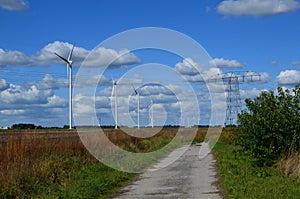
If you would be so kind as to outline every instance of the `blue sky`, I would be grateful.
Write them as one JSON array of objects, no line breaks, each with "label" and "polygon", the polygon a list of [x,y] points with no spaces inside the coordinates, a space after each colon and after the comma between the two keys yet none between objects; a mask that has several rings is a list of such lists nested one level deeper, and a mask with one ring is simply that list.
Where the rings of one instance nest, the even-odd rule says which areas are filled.
[{"label": "blue sky", "polygon": [[[224,1],[216,0],[189,0],[185,1],[131,0],[126,1],[116,0],[105,1],[101,0],[75,1],[0,0],[0,22],[1,26],[0,49],[0,126],[10,126],[16,122],[33,123],[45,126],[61,126],[68,123],[68,90],[66,66],[55,57],[53,51],[67,56],[70,47],[75,43],[76,47],[74,51],[74,74],[78,71],[80,61],[100,43],[110,37],[121,32],[135,28],[150,27],[159,27],[171,29],[183,33],[201,44],[215,62],[216,70],[206,72],[212,76],[219,72],[238,71],[253,71],[262,75],[264,81],[241,85],[241,98],[253,97],[263,90],[274,90],[278,86],[283,86],[289,88],[300,83],[300,28],[299,24],[300,16],[300,2],[296,0],[287,0],[283,1],[275,0],[228,0]],[[106,71],[102,78],[103,84],[98,87],[96,104],[97,114],[103,124],[113,124],[111,88],[111,77],[119,78],[141,64],[154,63],[159,63],[167,65],[182,74],[186,74],[187,79],[191,78],[189,64],[198,65],[195,61],[158,51],[144,50],[146,51],[130,52],[117,65]],[[179,116],[175,114],[179,109],[173,95],[164,87],[156,85],[145,85],[145,79],[139,79],[139,75],[131,72],[127,80],[156,100],[157,112],[157,122],[166,119],[168,124],[177,124]],[[183,121],[184,125],[189,125],[198,123],[205,124],[209,123],[209,109],[201,108],[207,106],[208,100],[201,101],[202,97],[206,95],[203,82],[194,79],[191,85],[197,93],[201,110],[200,121],[192,115]],[[105,48],[94,53],[102,54],[94,67],[101,67],[102,62],[108,57],[121,55],[124,49],[111,49]],[[88,114],[92,105],[90,100],[81,98],[77,95],[73,97],[77,104],[75,108],[78,113]],[[145,93],[141,113],[142,125],[149,125],[149,109],[150,103]],[[132,125],[136,124],[136,100],[133,96],[129,103],[130,114],[123,117],[131,117]],[[147,72],[153,79],[161,72],[157,70],[151,70]],[[123,97],[127,99],[131,93],[124,93]],[[169,81],[170,85],[176,87],[175,82]],[[128,121],[124,119],[123,124],[127,125]]]}]

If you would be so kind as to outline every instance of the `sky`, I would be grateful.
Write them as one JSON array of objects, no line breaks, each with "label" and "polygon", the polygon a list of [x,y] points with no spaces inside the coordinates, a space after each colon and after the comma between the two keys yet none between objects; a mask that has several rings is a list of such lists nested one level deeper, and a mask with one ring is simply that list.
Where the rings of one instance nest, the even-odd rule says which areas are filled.
[{"label": "sky", "polygon": [[[137,107],[138,99],[133,87],[140,93],[140,126],[149,126],[153,120],[154,125],[177,124],[188,126],[196,124],[221,124],[226,110],[227,84],[223,85],[218,84],[216,79],[229,79],[232,70],[237,77],[252,75],[254,79],[243,81],[239,77],[239,92],[234,92],[234,97],[240,95],[242,103],[245,98],[253,98],[266,90],[274,90],[279,86],[291,88],[300,83],[300,25],[300,1],[294,0],[188,0],[184,1],[158,0],[112,0],[108,1],[100,0],[79,1],[57,0],[48,1],[28,0],[0,0],[0,126],[10,126],[16,123],[31,123],[44,126],[62,126],[68,123],[68,73],[66,65],[54,53],[67,57],[73,45],[75,45],[73,56],[73,74],[74,80],[83,66],[88,69],[90,77],[78,81],[81,85],[75,85],[73,99],[74,117],[82,118],[82,125],[89,124],[114,125],[115,101],[112,81],[117,81],[117,104],[119,125],[136,126],[138,111]],[[184,35],[201,45],[211,59],[209,68],[198,62],[197,57],[183,57],[170,52],[154,49],[129,50],[131,41],[119,48],[115,45],[99,45],[115,35],[130,30],[147,28],[156,27],[174,31]],[[88,95],[82,91],[94,86],[94,96]],[[180,42],[171,37],[166,39],[170,44]],[[207,85],[207,80],[215,80],[215,85]],[[220,112],[215,114],[217,119],[212,119],[213,111]],[[146,39],[152,40],[152,35],[148,34]],[[94,111],[97,117],[93,118]]]}]

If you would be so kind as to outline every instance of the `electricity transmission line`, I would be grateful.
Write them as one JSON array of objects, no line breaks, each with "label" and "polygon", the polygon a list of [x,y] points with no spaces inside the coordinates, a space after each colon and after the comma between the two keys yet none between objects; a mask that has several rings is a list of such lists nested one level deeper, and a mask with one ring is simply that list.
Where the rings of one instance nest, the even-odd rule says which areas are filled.
[{"label": "electricity transmission line", "polygon": [[238,114],[241,110],[242,102],[241,104],[240,90],[239,85],[243,83],[259,82],[262,81],[261,76],[262,75],[254,72],[240,71],[232,71],[230,72],[229,72],[218,74],[218,76],[214,78],[208,79],[208,82],[219,83],[223,83],[225,87],[226,95],[226,102],[227,106],[226,111],[226,115],[225,126],[230,125],[238,124],[237,118]]}]

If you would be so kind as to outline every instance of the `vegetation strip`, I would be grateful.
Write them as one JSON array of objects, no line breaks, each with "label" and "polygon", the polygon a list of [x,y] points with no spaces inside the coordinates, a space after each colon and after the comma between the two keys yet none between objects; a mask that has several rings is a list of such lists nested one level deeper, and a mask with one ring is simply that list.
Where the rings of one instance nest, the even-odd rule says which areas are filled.
[{"label": "vegetation strip", "polygon": [[217,161],[217,167],[220,181],[220,185],[225,198],[237,198],[235,199],[245,198],[299,198],[300,192],[300,185],[299,178],[291,178],[284,175],[279,167],[276,165],[269,167],[268,166],[260,167],[256,164],[256,159],[245,153],[239,150],[229,141],[231,136],[229,132],[227,135],[222,135],[223,137],[220,142],[216,144],[213,150],[213,154]]},{"label": "vegetation strip", "polygon": [[[106,198],[118,192],[120,188],[134,179],[135,174],[126,173],[112,169],[98,162],[95,158],[90,155],[81,142],[77,134],[73,132],[56,132],[47,131],[40,133],[32,133],[27,132],[19,133],[4,133],[0,134],[3,141],[0,145],[0,157],[1,161],[0,168],[0,198]],[[110,140],[120,147],[130,151],[139,152],[144,152],[156,150],[164,146],[171,141],[178,129],[176,128],[165,128],[158,134],[150,138],[142,139],[132,138],[122,134],[120,130],[115,130],[107,129],[106,132]],[[196,139],[203,139],[206,129],[200,129]]]}]

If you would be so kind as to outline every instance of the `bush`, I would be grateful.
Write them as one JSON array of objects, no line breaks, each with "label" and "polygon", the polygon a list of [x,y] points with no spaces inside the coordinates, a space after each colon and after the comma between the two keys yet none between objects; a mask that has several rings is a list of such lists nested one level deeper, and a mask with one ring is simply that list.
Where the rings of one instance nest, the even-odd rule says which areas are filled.
[{"label": "bush", "polygon": [[300,151],[300,144],[299,146],[300,134],[300,86],[298,85],[292,91],[287,89],[285,90],[279,87],[277,90],[278,94],[277,95],[272,91],[262,92],[259,96],[254,99],[246,99],[245,101],[248,109],[241,112],[238,117],[238,120],[240,124],[239,132],[237,134],[237,142],[242,148],[244,150],[248,152],[256,159],[258,164],[262,166],[272,164],[273,161],[280,157],[284,153],[289,153],[293,151]]}]

